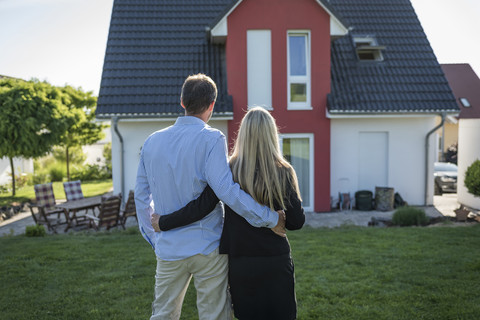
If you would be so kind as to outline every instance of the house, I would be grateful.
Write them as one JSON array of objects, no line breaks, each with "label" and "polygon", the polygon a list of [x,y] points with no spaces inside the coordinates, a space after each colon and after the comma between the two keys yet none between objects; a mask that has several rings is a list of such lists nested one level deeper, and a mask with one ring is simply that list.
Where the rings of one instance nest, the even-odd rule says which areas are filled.
[{"label": "house", "polygon": [[282,150],[297,171],[305,209],[318,212],[328,211],[340,191],[375,190],[376,185],[392,187],[411,204],[433,204],[433,173],[435,120],[458,112],[457,104],[409,0],[247,0],[149,1],[115,0],[113,9],[97,110],[97,118],[112,120],[112,144],[114,189],[125,193],[134,187],[140,149],[146,137],[154,131],[170,126],[183,111],[179,103],[180,88],[187,75],[200,72],[208,74],[218,83],[219,94],[210,125],[224,131],[231,146],[240,121],[249,106],[260,105],[270,110],[280,127]]},{"label": "house", "polygon": [[456,98],[460,111],[458,118],[458,122],[450,125],[451,127],[446,132],[445,142],[448,139],[453,142],[458,142],[458,163],[457,201],[461,204],[474,209],[480,209],[480,198],[476,197],[469,193],[464,185],[465,172],[472,162],[480,158],[480,149],[477,144],[480,139],[480,79],[469,64],[442,64],[441,66]]}]

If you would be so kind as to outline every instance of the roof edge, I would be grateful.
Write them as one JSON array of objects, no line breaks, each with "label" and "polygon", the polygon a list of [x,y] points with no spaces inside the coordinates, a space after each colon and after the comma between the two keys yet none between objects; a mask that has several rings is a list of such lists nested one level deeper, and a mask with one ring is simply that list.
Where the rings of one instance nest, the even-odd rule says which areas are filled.
[{"label": "roof edge", "polygon": [[[96,115],[96,119],[102,120],[109,119],[116,117],[120,119],[150,119],[169,120],[178,118],[180,116],[184,116],[184,113],[101,113]],[[233,120],[233,112],[220,112],[216,113],[214,112],[211,119],[218,120]]]}]

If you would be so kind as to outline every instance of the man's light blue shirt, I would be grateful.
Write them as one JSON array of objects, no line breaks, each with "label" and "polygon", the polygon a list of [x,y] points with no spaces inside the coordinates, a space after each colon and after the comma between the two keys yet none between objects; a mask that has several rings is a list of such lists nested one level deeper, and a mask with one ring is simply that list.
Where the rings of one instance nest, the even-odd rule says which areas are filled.
[{"label": "man's light blue shirt", "polygon": [[274,227],[278,221],[278,214],[267,207],[257,203],[234,182],[228,162],[226,141],[225,137],[219,130],[212,128],[200,119],[192,116],[179,117],[174,125],[154,133],[146,139],[141,152],[135,189],[135,200],[140,229],[145,239],[151,244],[159,258],[165,260],[180,260],[198,254],[207,255],[218,247],[223,225],[224,206],[220,202],[211,213],[201,220],[186,226],[163,232],[154,232],[150,222],[150,214],[155,213],[163,215],[171,213],[183,207],[192,200],[197,198],[208,184],[222,201],[243,217],[252,225],[258,227]]}]

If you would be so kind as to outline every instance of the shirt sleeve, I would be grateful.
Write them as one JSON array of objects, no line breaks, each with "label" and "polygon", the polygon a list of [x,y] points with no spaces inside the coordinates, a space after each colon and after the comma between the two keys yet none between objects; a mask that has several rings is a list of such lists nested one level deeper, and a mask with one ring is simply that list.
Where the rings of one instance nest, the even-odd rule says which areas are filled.
[{"label": "shirt sleeve", "polygon": [[167,231],[175,228],[182,227],[202,219],[210,213],[215,207],[218,204],[219,200],[211,188],[207,185],[203,192],[198,198],[191,201],[184,207],[170,214],[165,215],[161,215],[159,222],[159,226],[162,231]]},{"label": "shirt sleeve", "polygon": [[233,177],[228,162],[226,141],[223,134],[216,142],[207,157],[205,167],[205,174],[207,182],[219,199],[227,205],[236,213],[246,219],[248,223],[255,227],[265,227],[272,228],[276,226],[278,222],[278,214],[266,206],[258,204],[252,197],[242,190],[238,184],[233,181]]},{"label": "shirt sleeve", "polygon": [[135,194],[135,202],[137,213],[138,223],[140,231],[142,235],[149,244],[155,249],[155,245],[154,241],[155,237],[155,232],[151,224],[150,219],[152,213],[153,215],[154,209],[152,206],[152,195],[150,189],[144,164],[143,157],[143,152],[142,150],[140,157],[137,173],[134,196]]}]

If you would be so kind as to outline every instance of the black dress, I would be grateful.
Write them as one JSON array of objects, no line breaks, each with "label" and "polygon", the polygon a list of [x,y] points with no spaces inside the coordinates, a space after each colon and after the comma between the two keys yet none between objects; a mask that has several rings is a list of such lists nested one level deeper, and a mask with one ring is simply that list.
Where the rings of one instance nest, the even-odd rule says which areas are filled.
[{"label": "black dress", "polygon": [[[290,253],[290,246],[287,238],[280,237],[268,228],[259,228],[251,226],[244,218],[237,214],[229,207],[225,205],[225,220],[220,242],[220,253],[229,255],[229,282],[235,316],[239,319],[281,319],[290,320],[296,318],[296,306],[294,270],[294,265]],[[198,199],[192,201],[183,208],[169,215],[162,215],[159,223],[160,229],[165,231],[197,221],[207,215],[218,204],[218,199],[211,188],[207,186]],[[305,217],[301,203],[293,189],[289,187],[285,201],[286,205],[286,228],[290,230],[300,229],[304,225]]]}]

